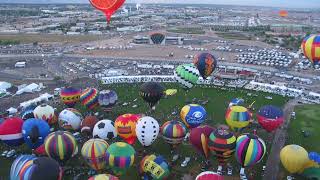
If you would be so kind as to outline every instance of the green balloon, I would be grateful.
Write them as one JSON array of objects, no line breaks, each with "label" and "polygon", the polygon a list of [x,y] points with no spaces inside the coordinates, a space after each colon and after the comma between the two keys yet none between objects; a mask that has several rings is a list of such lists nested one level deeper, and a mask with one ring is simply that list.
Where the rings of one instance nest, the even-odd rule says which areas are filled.
[{"label": "green balloon", "polygon": [[180,65],[176,68],[175,73],[174,71],[176,81],[181,84],[184,88],[189,89],[193,87],[193,85],[197,83],[199,76],[199,72],[196,67],[192,64],[183,64],[185,65]]}]

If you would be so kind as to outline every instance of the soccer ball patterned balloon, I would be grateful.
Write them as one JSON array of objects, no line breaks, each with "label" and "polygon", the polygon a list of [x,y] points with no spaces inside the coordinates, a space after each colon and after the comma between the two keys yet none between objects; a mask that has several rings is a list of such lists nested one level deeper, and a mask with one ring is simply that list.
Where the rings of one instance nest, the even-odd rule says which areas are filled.
[{"label": "soccer ball patterned balloon", "polygon": [[149,146],[154,142],[157,137],[159,133],[159,127],[160,129],[158,122],[154,118],[147,116],[146,116],[139,119],[136,126],[136,134],[139,141],[143,146]]},{"label": "soccer ball patterned balloon", "polygon": [[110,120],[100,120],[94,127],[93,132],[93,136],[94,138],[98,138],[102,139],[107,140],[117,137],[117,134],[114,126],[114,122]]}]

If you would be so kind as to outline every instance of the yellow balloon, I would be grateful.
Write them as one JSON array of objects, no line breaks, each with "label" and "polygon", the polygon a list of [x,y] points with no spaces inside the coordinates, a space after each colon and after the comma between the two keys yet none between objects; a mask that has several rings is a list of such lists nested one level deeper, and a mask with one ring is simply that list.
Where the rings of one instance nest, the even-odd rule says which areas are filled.
[{"label": "yellow balloon", "polygon": [[293,145],[288,145],[283,148],[282,149],[280,152],[280,159],[282,163],[282,164],[288,172],[293,173],[297,173],[301,171],[309,160],[308,156],[308,152],[302,147],[298,145],[292,144]]}]

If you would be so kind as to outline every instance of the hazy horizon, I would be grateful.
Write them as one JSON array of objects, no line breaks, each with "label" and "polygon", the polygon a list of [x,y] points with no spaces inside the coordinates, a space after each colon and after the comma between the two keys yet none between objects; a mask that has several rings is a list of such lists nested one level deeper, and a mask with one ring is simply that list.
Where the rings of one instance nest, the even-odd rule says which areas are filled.
[{"label": "hazy horizon", "polygon": [[[320,4],[319,2],[320,0],[308,0],[308,2],[299,0],[227,0],[229,1],[223,0],[202,0],[202,4],[206,4],[227,5],[231,5],[254,6],[266,6],[270,7],[293,8],[320,8]],[[20,0],[0,0],[0,3],[24,3],[28,4],[37,3],[43,4],[60,3],[68,4],[69,3],[87,3],[90,1],[86,0],[67,0],[69,1],[61,0],[26,0],[28,1]],[[130,3],[152,3],[156,4],[158,3],[179,4],[199,4],[199,1],[195,0],[128,0],[125,2]]]}]

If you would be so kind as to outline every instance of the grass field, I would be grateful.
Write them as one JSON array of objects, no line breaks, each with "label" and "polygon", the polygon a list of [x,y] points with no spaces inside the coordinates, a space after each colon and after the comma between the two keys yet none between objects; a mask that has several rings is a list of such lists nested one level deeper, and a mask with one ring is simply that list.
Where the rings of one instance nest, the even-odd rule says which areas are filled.
[{"label": "grass field", "polygon": [[[309,152],[313,151],[316,152],[320,152],[320,144],[318,143],[315,144],[314,142],[319,142],[320,136],[319,130],[320,128],[320,106],[318,105],[306,105],[302,106],[297,106],[295,109],[296,115],[296,119],[292,119],[290,125],[289,124],[288,134],[289,138],[286,144],[295,144],[299,145],[303,147]],[[311,134],[309,137],[304,137],[302,131],[304,131]]]},{"label": "grass field", "polygon": [[179,27],[177,28],[173,28],[166,30],[169,32],[175,33],[188,34],[205,34],[205,31],[200,28],[194,27],[189,27],[191,28],[185,27]]},{"label": "grass field", "polygon": [[[149,109],[145,102],[140,98],[138,94],[140,84],[124,85],[119,84],[117,85],[101,87],[100,89],[114,89],[118,93],[119,99],[118,105],[114,108],[112,113],[108,114],[104,114],[104,118],[113,120],[119,115],[126,113],[144,113],[153,117],[158,120],[160,125],[169,120],[180,119],[179,116],[170,115],[174,110],[179,111],[186,104],[190,102],[195,98],[199,100],[204,100],[208,99],[209,103],[204,106],[207,111],[208,117],[205,123],[214,126],[225,123],[224,115],[229,102],[232,98],[239,97],[245,99],[246,106],[255,101],[254,106],[256,110],[263,105],[271,104],[279,106],[283,106],[288,99],[281,96],[271,95],[274,99],[270,100],[265,99],[265,96],[269,96],[271,94],[253,92],[241,89],[235,90],[223,90],[218,88],[208,87],[195,87],[188,92],[184,91],[175,84],[165,84],[166,88],[179,88],[178,93],[174,96],[161,99],[154,112],[149,112]],[[195,175],[201,172],[201,160],[203,158],[199,156],[191,145],[186,142],[179,146],[177,150],[178,153],[184,156],[197,157],[198,160],[193,159],[186,168],[179,167],[184,158],[179,159],[177,164],[171,167],[171,175],[169,179],[178,179],[185,174],[189,173]],[[153,153],[163,155],[169,162],[173,158],[171,157],[169,145],[165,143],[160,136],[154,143],[154,144],[145,151],[149,154]],[[136,157],[134,166],[128,170],[127,174],[121,177],[121,179],[128,180],[133,180],[140,179],[137,171],[138,164],[142,157],[141,152],[143,149],[138,141],[134,145],[135,150],[139,152]],[[267,159],[267,154],[262,161],[257,165],[249,170],[248,176],[252,172],[254,179],[261,179],[260,172]],[[81,167],[85,167],[86,170],[79,171],[81,172],[86,172],[90,168],[83,164],[82,158],[78,154],[78,156],[67,162],[66,166]],[[0,173],[3,178],[7,178],[12,160],[7,160],[0,158],[1,164]],[[269,150],[272,136],[262,129],[258,129],[258,135],[264,139]],[[231,158],[230,162],[233,166],[234,175],[238,177],[239,167],[235,161],[235,158]],[[211,157],[212,166],[210,170],[217,169],[217,162],[215,158]],[[78,104],[76,109],[80,109],[83,114],[89,112]],[[18,149],[21,152],[31,152],[24,146]],[[251,129],[245,129],[244,132],[252,132],[253,128],[252,126]],[[129,102],[129,105],[125,107],[121,106],[125,102]],[[136,109],[131,107],[135,104],[139,105]],[[62,110],[63,106],[57,107],[59,112]],[[248,97],[247,93],[252,93],[252,95]],[[66,177],[63,179],[73,179],[70,177]],[[4,148],[1,144],[1,153]],[[121,141],[119,138],[114,141]],[[137,98],[136,102],[132,101]],[[106,172],[111,172],[107,170]],[[228,179],[233,179],[229,177]]]},{"label": "grass field", "polygon": [[88,42],[98,40],[102,39],[101,38],[101,36],[91,35],[70,35],[72,36],[64,35],[59,35],[41,34],[19,34],[15,35],[0,35],[0,40],[5,41],[3,40],[17,41],[21,43],[30,43],[37,42],[41,43],[54,42],[75,43],[84,42]]},{"label": "grass field", "polygon": [[229,39],[244,40],[250,40],[250,37],[247,36],[241,33],[231,32],[216,32],[216,34],[220,37],[224,38],[225,39]]}]

